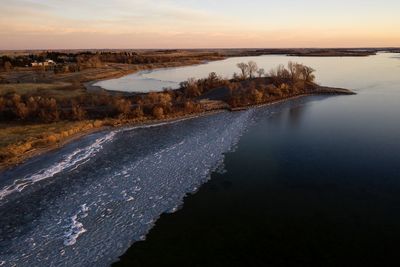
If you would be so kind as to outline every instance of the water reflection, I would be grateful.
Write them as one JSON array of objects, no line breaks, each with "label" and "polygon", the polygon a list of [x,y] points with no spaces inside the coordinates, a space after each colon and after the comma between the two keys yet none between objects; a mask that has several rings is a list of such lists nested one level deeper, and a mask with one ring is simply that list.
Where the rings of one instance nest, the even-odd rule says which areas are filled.
[{"label": "water reflection", "polygon": [[304,115],[306,107],[302,106],[298,106],[300,107],[296,107],[289,110],[288,119],[289,124],[291,127],[292,128],[296,128],[300,125],[302,118]]}]

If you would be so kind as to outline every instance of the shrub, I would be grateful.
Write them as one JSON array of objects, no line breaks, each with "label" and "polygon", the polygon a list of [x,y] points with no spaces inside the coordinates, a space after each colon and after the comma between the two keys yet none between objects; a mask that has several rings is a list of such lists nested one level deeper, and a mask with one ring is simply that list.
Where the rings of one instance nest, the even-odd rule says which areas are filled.
[{"label": "shrub", "polygon": [[42,121],[47,122],[53,122],[58,121],[60,116],[57,104],[57,101],[53,98],[41,98],[39,101],[39,117]]},{"label": "shrub", "polygon": [[153,116],[157,119],[161,119],[164,118],[164,111],[162,107],[157,106],[153,108],[152,112]]},{"label": "shrub", "polygon": [[87,114],[86,110],[83,109],[79,104],[75,103],[73,103],[72,106],[72,119],[77,120],[83,120],[85,119]]},{"label": "shrub", "polygon": [[132,105],[131,101],[127,100],[128,99],[120,98],[122,99],[118,99],[114,100],[113,105],[114,108],[118,114],[123,116],[127,116],[129,115],[131,111],[131,107]]},{"label": "shrub", "polygon": [[4,97],[0,97],[0,112],[3,112],[5,110],[6,106],[6,99],[5,101]]}]

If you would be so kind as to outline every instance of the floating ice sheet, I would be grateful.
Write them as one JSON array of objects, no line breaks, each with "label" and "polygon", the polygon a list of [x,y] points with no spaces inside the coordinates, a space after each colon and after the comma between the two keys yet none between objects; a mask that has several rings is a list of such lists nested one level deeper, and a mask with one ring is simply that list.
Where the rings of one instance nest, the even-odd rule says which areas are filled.
[{"label": "floating ice sheet", "polygon": [[239,113],[225,112],[205,117],[152,127],[130,128],[96,135],[92,141],[85,140],[85,148],[80,148],[79,143],[55,153],[54,157],[45,157],[31,165],[33,175],[27,175],[18,168],[7,175],[14,177],[1,189],[0,212],[0,224],[2,228],[0,239],[0,257],[6,266],[33,266],[37,265],[74,266],[106,266],[113,262],[135,241],[144,240],[146,235],[162,213],[175,212],[181,205],[186,194],[196,192],[200,186],[209,179],[210,173],[223,163],[224,154],[233,148],[252,119],[253,110]]}]

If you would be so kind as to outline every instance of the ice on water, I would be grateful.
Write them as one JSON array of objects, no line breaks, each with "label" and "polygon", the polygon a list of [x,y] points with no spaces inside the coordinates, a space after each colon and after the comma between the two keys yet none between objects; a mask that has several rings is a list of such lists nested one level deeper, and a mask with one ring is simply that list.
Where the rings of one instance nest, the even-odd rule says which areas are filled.
[{"label": "ice on water", "polygon": [[[186,195],[197,191],[209,178],[212,171],[216,170],[223,162],[224,154],[234,148],[243,132],[252,120],[253,111],[233,113],[224,112],[210,116],[147,128],[134,128],[106,133],[94,140],[92,145],[78,151],[72,150],[62,157],[64,161],[52,164],[50,170],[38,171],[35,175],[14,179],[25,182],[25,189],[13,184],[2,189],[0,203],[11,207],[33,202],[30,212],[35,215],[33,220],[25,220],[6,236],[1,237],[0,242],[0,256],[6,266],[33,266],[38,264],[42,266],[107,266],[118,258],[134,242],[143,240],[161,214],[174,212],[181,206]],[[37,162],[38,167],[48,164],[49,159],[45,159],[43,163]],[[6,202],[8,197],[13,197],[12,201]],[[53,181],[43,185],[43,181]],[[18,177],[18,169],[14,173]]]}]

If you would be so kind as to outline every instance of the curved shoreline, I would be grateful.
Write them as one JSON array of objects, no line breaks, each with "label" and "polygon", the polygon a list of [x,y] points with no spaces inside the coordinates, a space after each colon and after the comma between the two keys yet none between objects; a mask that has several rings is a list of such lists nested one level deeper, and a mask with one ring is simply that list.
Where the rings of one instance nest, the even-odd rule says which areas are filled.
[{"label": "curved shoreline", "polygon": [[255,108],[277,104],[285,101],[289,101],[298,98],[316,95],[352,95],[357,94],[350,90],[341,88],[327,87],[320,86],[313,92],[299,94],[276,99],[262,103],[233,108],[227,106],[194,113],[173,116],[169,116],[163,119],[150,119],[146,118],[142,120],[132,120],[110,119],[101,121],[102,123],[97,126],[95,122],[91,122],[91,127],[85,130],[76,133],[61,139],[56,142],[43,147],[30,149],[0,165],[0,173],[6,171],[26,162],[28,160],[54,150],[59,149],[72,142],[90,134],[104,130],[114,128],[120,128],[129,126],[134,127],[155,125],[162,123],[171,123],[182,120],[196,118],[201,116],[205,116],[221,112],[228,111],[235,112]]},{"label": "curved shoreline", "polygon": [[207,64],[214,61],[222,61],[228,58],[221,58],[223,59],[210,60],[206,60],[202,62],[184,62],[180,65],[174,66],[168,66],[152,68],[149,69],[135,70],[128,73],[122,73],[114,76],[96,80],[90,81],[83,84],[86,89],[90,92],[105,92],[116,95],[129,96],[140,94],[145,94],[151,92],[139,91],[131,91],[111,90],[100,86],[95,84],[100,82],[105,81],[113,80],[125,77],[131,75],[137,75],[148,74],[159,71],[166,70],[177,69],[192,66],[198,66]]},{"label": "curved shoreline", "polygon": [[[82,120],[78,125],[72,121],[64,121],[65,125],[59,128],[56,132],[48,133],[46,127],[43,127],[43,136],[32,136],[27,139],[23,139],[18,143],[13,143],[0,150],[0,173],[4,171],[20,164],[31,158],[64,146],[69,143],[86,135],[106,129],[108,127],[118,127],[126,125],[139,126],[144,124],[148,125],[204,115],[222,110],[235,111],[243,110],[276,103],[304,96],[320,94],[324,95],[341,94],[353,94],[355,93],[345,89],[318,86],[311,91],[278,97],[273,97],[261,103],[244,103],[240,106],[231,107],[226,101],[210,98],[203,98],[206,102],[201,104],[203,110],[188,114],[177,113],[179,114],[166,115],[163,119],[155,119],[150,116],[132,119],[108,118],[104,118],[97,120]],[[139,95],[143,95],[157,91],[141,92],[133,92],[110,90],[104,88],[96,84],[101,81],[116,79],[131,75],[139,75],[142,73],[146,74],[163,70],[184,68],[188,66],[197,66],[207,64],[214,61],[221,61],[239,56],[237,55],[198,61],[172,62],[154,65],[139,65],[135,66],[130,69],[120,69],[116,72],[110,72],[102,78],[81,83],[87,92],[97,94],[102,92],[106,92],[112,96],[129,98]],[[70,133],[72,128],[73,133]],[[56,138],[53,138],[55,134]]]}]

